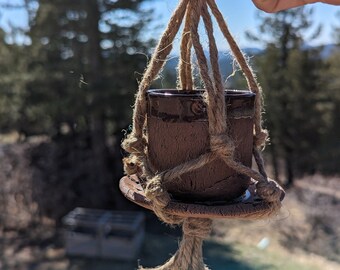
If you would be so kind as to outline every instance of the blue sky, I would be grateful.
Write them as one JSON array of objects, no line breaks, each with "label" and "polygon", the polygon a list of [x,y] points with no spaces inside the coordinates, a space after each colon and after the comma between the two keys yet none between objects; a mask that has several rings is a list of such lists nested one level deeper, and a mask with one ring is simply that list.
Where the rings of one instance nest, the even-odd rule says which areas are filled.
[{"label": "blue sky", "polygon": [[[216,0],[229,25],[231,30],[241,47],[259,47],[260,45],[246,40],[244,33],[247,30],[256,30],[259,23],[256,19],[256,9],[251,0]],[[316,23],[322,23],[324,26],[324,30],[322,34],[312,45],[326,44],[334,42],[332,38],[332,25],[340,25],[340,20],[338,23],[335,15],[337,11],[340,11],[340,7],[317,3],[309,6],[313,6],[315,11],[313,18]],[[149,2],[144,6],[153,8],[157,19],[156,24],[164,26],[159,30],[150,32],[149,35],[155,37],[159,37],[161,33],[161,29],[164,28],[179,0],[154,0]],[[27,14],[23,11],[6,11],[0,9],[0,24],[6,31],[9,23],[27,28]],[[226,50],[228,47],[221,34],[216,31],[216,39],[220,50]],[[0,3],[21,3],[23,0],[0,0]]]},{"label": "blue sky", "polygon": [[[256,18],[257,9],[253,4],[251,0],[216,0],[216,1],[229,25],[230,29],[239,43],[241,47],[259,47],[260,45],[245,39],[245,30],[254,31],[258,28],[259,22]],[[309,6],[314,8],[314,13],[313,18],[316,24],[321,22],[324,26],[323,32],[318,39],[314,41],[312,45],[326,44],[333,43],[332,34],[332,25],[340,25],[340,21],[335,16],[336,12],[340,11],[340,6],[335,6],[318,3]],[[159,21],[162,25],[166,25],[174,9],[178,3],[178,0],[158,0],[148,4],[148,5],[153,7],[160,18]],[[226,50],[228,47],[221,34],[215,29],[216,39],[220,50]],[[160,31],[153,35],[154,37],[161,34],[161,31]]]}]

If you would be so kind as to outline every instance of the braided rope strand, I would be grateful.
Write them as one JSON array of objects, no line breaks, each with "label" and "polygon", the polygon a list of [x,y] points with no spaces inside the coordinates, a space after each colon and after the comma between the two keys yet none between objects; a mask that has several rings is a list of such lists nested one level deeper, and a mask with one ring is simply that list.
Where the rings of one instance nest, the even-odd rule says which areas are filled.
[{"label": "braided rope strand", "polygon": [[[219,158],[223,160],[225,164],[237,172],[257,180],[257,194],[271,205],[270,211],[265,212],[253,212],[242,216],[248,219],[261,218],[277,212],[280,207],[280,202],[284,193],[280,186],[274,181],[268,179],[265,171],[260,149],[265,145],[267,134],[262,128],[262,100],[261,89],[256,80],[255,76],[248,63],[229,31],[228,27],[214,0],[181,0],[158,44],[142,79],[137,93],[133,115],[133,131],[124,141],[122,145],[125,150],[130,153],[130,157],[125,159],[125,169],[128,174],[136,173],[144,178],[143,185],[145,195],[152,203],[155,214],[166,223],[174,225],[183,224],[183,238],[175,255],[166,264],[152,269],[157,270],[209,270],[203,261],[202,246],[203,240],[209,235],[213,221],[209,219],[185,218],[167,213],[166,209],[172,198],[165,188],[166,184],[176,179],[180,179],[183,174],[196,170]],[[203,97],[206,104],[208,118],[210,141],[210,150],[196,158],[185,162],[163,172],[158,172],[153,166],[147,156],[147,140],[144,132],[147,108],[146,92],[163,67],[172,49],[173,42],[184,20],[184,25],[181,43],[181,49],[180,60],[178,69],[179,87],[184,90],[193,90],[193,86],[191,50],[192,46],[196,55],[200,74],[206,90]],[[235,145],[233,141],[229,136],[225,98],[225,93],[218,63],[218,54],[210,12],[214,15],[222,32],[230,46],[236,60],[240,66],[247,81],[249,89],[255,93],[254,140],[253,154],[258,165],[258,172],[253,170],[234,159]],[[210,69],[200,39],[198,29],[201,17],[205,27],[209,43],[209,58],[211,66],[212,77],[209,73]]]},{"label": "braided rope strand", "polygon": [[182,90],[193,90],[192,64],[191,61],[191,52],[192,44],[190,32],[191,9],[191,3],[189,2],[186,13],[185,23],[182,36],[180,51],[180,59],[178,67],[179,81],[179,88]]},{"label": "braided rope strand", "polygon": [[209,219],[187,218],[183,224],[183,237],[178,250],[173,257],[170,258],[164,265],[153,268],[140,268],[140,270],[209,270],[209,268],[205,265],[203,261],[202,246],[203,240],[208,237],[211,231],[212,225],[212,221]]},{"label": "braided rope strand", "polygon": [[215,17],[220,28],[224,36],[227,40],[229,44],[230,48],[240,67],[246,79],[248,86],[249,90],[253,91],[256,95],[255,100],[255,114],[254,118],[255,126],[255,139],[254,137],[256,147],[261,147],[265,145],[267,137],[267,131],[262,129],[262,107],[263,101],[262,96],[262,92],[261,88],[257,82],[256,78],[245,57],[241,50],[239,48],[235,40],[231,34],[227,25],[223,17],[214,0],[206,0],[212,12]]},{"label": "braided rope strand", "polygon": [[185,14],[189,0],[182,0],[173,15],[156,48],[154,53],[140,83],[135,102],[133,116],[133,129],[131,134],[123,141],[122,147],[128,152],[132,154],[144,156],[144,148],[146,144],[143,135],[143,131],[147,109],[146,92],[166,62],[166,58],[170,53],[172,49],[174,39],[179,30]]}]

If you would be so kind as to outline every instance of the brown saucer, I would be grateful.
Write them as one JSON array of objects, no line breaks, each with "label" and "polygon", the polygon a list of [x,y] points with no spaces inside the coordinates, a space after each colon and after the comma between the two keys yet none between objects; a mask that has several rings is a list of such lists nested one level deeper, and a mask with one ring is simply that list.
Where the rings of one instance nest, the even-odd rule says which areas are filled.
[{"label": "brown saucer", "polygon": [[[245,195],[231,202],[196,202],[194,203],[184,202],[173,199],[164,210],[170,214],[186,217],[207,218],[225,218],[254,219],[267,217],[276,212],[280,205],[267,202],[260,198],[256,195],[255,184],[252,184],[248,189]],[[144,191],[137,176],[135,175],[123,177],[120,181],[120,189],[124,196],[131,201],[145,208],[152,210],[152,203],[145,196]]]}]

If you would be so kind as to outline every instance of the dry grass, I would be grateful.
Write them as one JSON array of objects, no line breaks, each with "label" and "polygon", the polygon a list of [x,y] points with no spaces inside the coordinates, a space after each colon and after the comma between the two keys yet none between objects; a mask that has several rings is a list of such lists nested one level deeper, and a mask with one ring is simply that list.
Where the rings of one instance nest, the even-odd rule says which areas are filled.
[{"label": "dry grass", "polygon": [[[229,269],[238,270],[274,269],[285,270],[331,270],[340,269],[340,217],[339,213],[340,205],[340,177],[326,178],[318,175],[299,180],[296,184],[287,194],[281,213],[271,220],[254,222],[244,221],[216,220],[214,226],[214,231],[212,237],[205,246],[206,262],[215,270]],[[39,182],[32,180],[34,173],[25,154],[26,145],[13,144],[12,146],[0,146],[0,255],[0,269],[9,270],[93,270],[131,270],[137,267],[137,261],[129,263],[113,261],[88,260],[77,258],[67,258],[64,253],[62,238],[55,230],[54,221],[37,214],[39,206],[30,200],[34,184]],[[178,242],[178,235],[173,236],[173,231],[166,229],[159,223],[152,223],[149,228],[144,247],[140,255],[141,263],[147,266],[154,266],[163,262],[176,250]],[[1,230],[5,223],[8,230]],[[50,201],[54,201],[53,196],[49,196]]]},{"label": "dry grass", "polygon": [[315,266],[319,265],[323,269],[340,269],[340,217],[339,212],[340,206],[340,202],[338,190],[340,190],[340,179],[335,177],[331,178],[325,178],[318,175],[311,177],[307,177],[298,181],[296,185],[288,192],[282,208],[281,212],[278,216],[266,221],[228,221],[222,220],[216,222],[215,233],[218,237],[222,238],[227,242],[256,247],[261,241],[268,242],[266,249],[271,252],[285,255],[290,261],[294,260],[304,262],[312,262]]}]

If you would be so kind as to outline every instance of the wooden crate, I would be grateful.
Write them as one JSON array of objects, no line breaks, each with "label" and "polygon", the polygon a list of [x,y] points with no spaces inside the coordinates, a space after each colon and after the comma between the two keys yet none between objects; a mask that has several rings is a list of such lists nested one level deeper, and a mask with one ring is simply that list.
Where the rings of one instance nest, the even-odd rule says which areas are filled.
[{"label": "wooden crate", "polygon": [[131,260],[136,259],[144,239],[145,230],[144,223],[145,218],[143,212],[111,211],[90,209],[80,208],[76,208],[64,217],[62,220],[64,227],[64,234],[66,250],[66,254],[73,256],[81,256],[102,258],[109,259],[114,259]]}]

